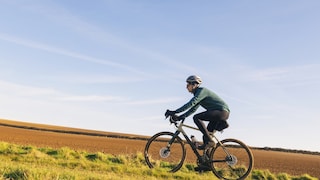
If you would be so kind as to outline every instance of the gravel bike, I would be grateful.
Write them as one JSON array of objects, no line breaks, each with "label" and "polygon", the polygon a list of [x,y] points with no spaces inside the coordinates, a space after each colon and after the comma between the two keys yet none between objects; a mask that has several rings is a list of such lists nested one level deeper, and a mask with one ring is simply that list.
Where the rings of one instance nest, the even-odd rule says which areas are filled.
[{"label": "gravel bike", "polygon": [[[253,155],[249,147],[242,142],[236,139],[225,139],[220,141],[212,132],[211,136],[212,140],[216,142],[216,146],[208,149],[203,150],[203,153],[197,149],[197,145],[190,139],[184,130],[184,127],[196,130],[200,129],[184,124],[184,119],[179,122],[175,120],[174,115],[169,117],[171,124],[174,124],[177,129],[175,132],[160,132],[151,137],[145,146],[144,155],[147,165],[151,168],[163,168],[170,172],[177,172],[182,166],[186,157],[186,150],[185,143],[189,144],[197,158],[198,171],[212,171],[218,178],[228,180],[241,180],[246,178],[252,171],[254,161]],[[182,133],[185,140],[183,140],[178,136]]]}]

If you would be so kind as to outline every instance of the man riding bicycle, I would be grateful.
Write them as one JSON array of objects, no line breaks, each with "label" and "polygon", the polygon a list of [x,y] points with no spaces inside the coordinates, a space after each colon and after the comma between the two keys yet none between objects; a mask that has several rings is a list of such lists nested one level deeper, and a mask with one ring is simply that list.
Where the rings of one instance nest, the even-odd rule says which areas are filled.
[{"label": "man riding bicycle", "polygon": [[[184,119],[195,112],[201,105],[206,111],[196,114],[193,117],[195,123],[199,129],[203,134],[203,140],[204,144],[198,147],[201,150],[213,147],[215,144],[210,137],[209,133],[215,130],[220,131],[228,127],[228,123],[225,121],[228,119],[230,110],[227,104],[216,94],[208,89],[204,87],[200,87],[202,81],[200,77],[195,75],[191,75],[186,79],[187,85],[187,90],[195,96],[187,103],[181,107],[173,111],[167,110],[165,115],[175,115],[176,113],[180,113],[189,110],[181,115],[176,117],[176,121]],[[207,128],[203,121],[209,121]]]}]

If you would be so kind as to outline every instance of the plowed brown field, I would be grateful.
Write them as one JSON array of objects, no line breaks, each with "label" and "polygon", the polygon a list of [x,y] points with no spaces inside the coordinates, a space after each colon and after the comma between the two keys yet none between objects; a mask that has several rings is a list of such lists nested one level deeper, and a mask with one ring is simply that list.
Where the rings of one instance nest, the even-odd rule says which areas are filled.
[{"label": "plowed brown field", "polygon": [[[15,121],[1,120],[0,118],[0,141],[8,142],[23,145],[31,145],[39,147],[50,147],[55,148],[64,147],[91,152],[95,152],[99,151],[111,154],[128,154],[140,152],[143,152],[146,142],[147,136],[142,136],[126,134],[106,132],[63,127],[20,122]],[[274,151],[270,151],[253,149],[252,151],[254,155],[255,162],[254,169],[268,169],[274,173],[279,173],[281,172],[296,175],[308,174],[314,177],[320,178],[320,155],[314,155],[298,153],[293,153]],[[195,162],[194,156],[191,150],[187,146],[187,160]]]}]

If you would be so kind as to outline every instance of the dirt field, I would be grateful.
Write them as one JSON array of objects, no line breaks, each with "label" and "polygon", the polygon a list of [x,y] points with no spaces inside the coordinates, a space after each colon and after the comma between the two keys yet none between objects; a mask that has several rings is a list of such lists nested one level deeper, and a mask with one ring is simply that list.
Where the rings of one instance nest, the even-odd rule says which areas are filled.
[{"label": "dirt field", "polygon": [[[50,147],[54,148],[65,147],[69,147],[73,149],[84,150],[90,152],[95,152],[99,151],[111,154],[128,154],[132,153],[143,152],[147,137],[127,134],[116,133],[70,128],[35,124],[4,120],[0,120],[0,141],[9,142],[24,145],[33,145],[39,147]],[[320,178],[320,155],[312,155],[295,153],[291,153],[274,151],[258,150],[254,149],[253,151],[255,162],[254,169],[268,169],[274,173],[284,172],[293,175],[299,175],[307,173],[312,176]],[[192,161],[194,156],[189,148],[187,150],[188,154],[187,155],[188,161]]]}]

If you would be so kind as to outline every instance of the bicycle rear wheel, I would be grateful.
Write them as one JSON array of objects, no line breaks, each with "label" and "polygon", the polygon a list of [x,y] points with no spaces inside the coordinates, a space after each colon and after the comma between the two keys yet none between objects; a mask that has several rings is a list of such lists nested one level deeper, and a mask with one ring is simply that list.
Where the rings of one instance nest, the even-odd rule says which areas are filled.
[{"label": "bicycle rear wheel", "polygon": [[222,179],[229,180],[240,180],[244,179],[249,175],[252,170],[253,166],[253,156],[251,150],[242,142],[238,140],[234,139],[226,139],[221,141],[222,145],[218,144],[216,148],[211,151],[210,156],[212,160],[211,165],[213,173],[218,177]]},{"label": "bicycle rear wheel", "polygon": [[[186,155],[184,144],[180,137],[177,136],[175,137],[174,133],[168,132],[160,132],[151,137],[148,141],[145,148],[144,154],[146,162],[150,168],[163,168],[170,172],[175,172],[181,168],[185,159]],[[171,141],[172,143],[169,142]]]}]

